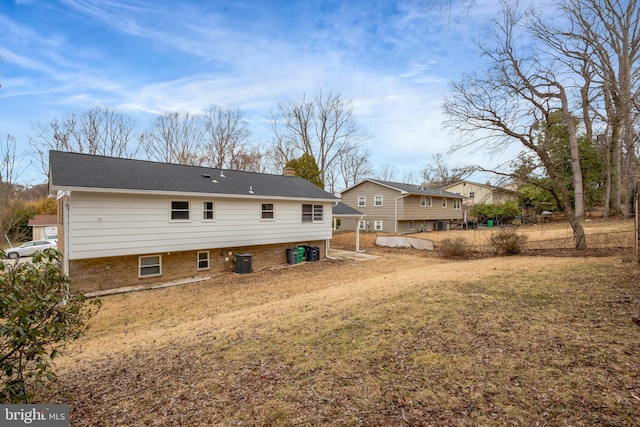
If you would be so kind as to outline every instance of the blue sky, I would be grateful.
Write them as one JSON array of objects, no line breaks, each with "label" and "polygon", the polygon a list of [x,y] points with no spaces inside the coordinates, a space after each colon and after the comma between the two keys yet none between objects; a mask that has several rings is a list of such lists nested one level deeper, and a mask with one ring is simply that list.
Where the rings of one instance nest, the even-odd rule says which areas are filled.
[{"label": "blue sky", "polygon": [[[270,141],[269,113],[277,108],[278,103],[329,92],[340,93],[343,99],[352,100],[357,124],[372,136],[366,143],[374,170],[387,163],[396,169],[395,179],[401,180],[407,171],[418,171],[438,153],[445,153],[456,137],[442,128],[441,104],[450,80],[458,80],[464,72],[470,72],[482,64],[474,41],[498,15],[499,0],[477,0],[470,9],[466,0],[443,0],[445,11],[427,10],[434,0],[249,1],[181,0],[5,0],[0,3],[0,135],[13,134],[24,153],[23,162],[29,162],[28,142],[34,122],[42,124],[99,106],[119,111],[135,119],[140,129],[149,128],[155,114],[171,111],[199,113],[212,104],[229,105],[244,111],[256,144]],[[488,166],[494,159],[480,159],[478,153],[458,153],[450,158],[450,165],[483,162]],[[22,182],[32,184],[46,180],[40,173],[22,175]]]}]

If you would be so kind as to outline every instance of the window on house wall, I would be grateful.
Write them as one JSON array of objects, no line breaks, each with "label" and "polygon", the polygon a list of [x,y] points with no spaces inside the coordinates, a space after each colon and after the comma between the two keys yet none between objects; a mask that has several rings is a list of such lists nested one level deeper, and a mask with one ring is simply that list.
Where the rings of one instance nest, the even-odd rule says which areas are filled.
[{"label": "window on house wall", "polygon": [[428,207],[432,207],[433,205],[433,201],[432,197],[428,197],[427,200],[427,205]]},{"label": "window on house wall", "polygon": [[381,195],[379,195],[374,197],[374,206],[379,207],[383,206],[383,196]]},{"label": "window on house wall", "polygon": [[383,221],[381,220],[378,220],[374,221],[374,230],[378,231],[382,231],[383,229]]},{"label": "window on house wall", "polygon": [[442,198],[442,206],[443,208],[447,208],[447,200],[446,198]]},{"label": "window on house wall", "polygon": [[272,203],[262,203],[261,206],[261,218],[264,219],[274,219],[274,204]]},{"label": "window on house wall", "polygon": [[426,207],[427,205],[427,197],[425,196],[421,196],[420,201],[420,206],[422,207]]},{"label": "window on house wall", "polygon": [[358,207],[366,207],[366,196],[359,196],[358,199]]},{"label": "window on house wall", "polygon": [[323,205],[302,204],[302,222],[304,223],[315,222],[313,223],[323,222]]},{"label": "window on house wall", "polygon": [[309,204],[303,204],[302,207],[302,222],[305,223],[309,223],[313,222],[313,205]]},{"label": "window on house wall", "polygon": [[189,201],[171,201],[171,220],[189,220]]},{"label": "window on house wall", "polygon": [[139,257],[139,277],[143,277],[160,276],[162,273],[161,265],[162,255],[153,255],[151,256],[143,256]]},{"label": "window on house wall", "polygon": [[366,221],[364,220],[359,220],[359,229],[361,230],[365,230],[366,228]]},{"label": "window on house wall", "polygon": [[209,201],[205,201],[204,203],[203,201],[203,219],[206,220],[214,220],[214,203]]},{"label": "window on house wall", "polygon": [[197,253],[197,269],[200,270],[207,270],[210,268],[209,261],[209,251],[202,251]]},{"label": "window on house wall", "polygon": [[456,210],[460,210],[461,208],[461,200],[457,199],[454,199],[453,202],[453,209]]}]

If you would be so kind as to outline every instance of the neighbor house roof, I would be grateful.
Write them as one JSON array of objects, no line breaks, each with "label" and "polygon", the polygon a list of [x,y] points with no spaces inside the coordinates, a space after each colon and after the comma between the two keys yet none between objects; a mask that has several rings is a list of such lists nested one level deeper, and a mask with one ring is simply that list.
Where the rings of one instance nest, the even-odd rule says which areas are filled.
[{"label": "neighbor house roof", "polygon": [[353,208],[342,202],[338,202],[337,204],[333,206],[332,211],[333,216],[340,216],[344,217],[355,216],[359,217],[364,215],[363,213]]},{"label": "neighbor house roof", "polygon": [[46,226],[57,225],[57,215],[34,215],[34,217],[28,220],[28,226]]},{"label": "neighbor house roof", "polygon": [[443,196],[453,198],[458,198],[462,199],[463,197],[458,194],[451,193],[443,190],[430,188],[420,185],[401,183],[367,178],[341,192],[343,193],[367,181],[389,188],[408,195],[433,196]]},{"label": "neighbor house roof", "polygon": [[52,195],[58,190],[129,191],[137,192],[210,194],[251,197],[265,197],[336,200],[336,197],[300,177],[257,173],[198,166],[184,165],[56,151],[49,151],[49,190]]}]

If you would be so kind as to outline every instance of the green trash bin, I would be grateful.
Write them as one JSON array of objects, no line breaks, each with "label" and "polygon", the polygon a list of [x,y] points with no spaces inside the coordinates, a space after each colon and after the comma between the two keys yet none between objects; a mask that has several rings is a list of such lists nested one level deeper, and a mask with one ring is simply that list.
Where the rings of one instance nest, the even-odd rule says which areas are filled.
[{"label": "green trash bin", "polygon": [[489,227],[493,227],[493,220],[488,220],[487,222],[487,226]]},{"label": "green trash bin", "polygon": [[304,245],[299,245],[301,246],[297,246],[297,259],[298,263],[299,263],[303,261],[305,256],[306,246]]}]

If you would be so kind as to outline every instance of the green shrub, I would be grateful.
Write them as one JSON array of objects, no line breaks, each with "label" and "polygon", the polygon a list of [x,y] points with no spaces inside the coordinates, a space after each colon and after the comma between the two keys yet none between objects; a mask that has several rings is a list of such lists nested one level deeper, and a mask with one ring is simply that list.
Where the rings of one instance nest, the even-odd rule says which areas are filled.
[{"label": "green shrub", "polygon": [[440,243],[439,247],[441,255],[445,258],[463,258],[468,256],[470,251],[469,249],[470,245],[466,238],[459,237],[451,238],[443,239]]},{"label": "green shrub", "polygon": [[495,248],[497,253],[501,255],[516,255],[522,253],[528,241],[528,236],[519,234],[513,229],[505,229],[492,235],[490,239],[491,245]]},{"label": "green shrub", "polygon": [[[50,362],[64,346],[66,342],[79,338],[88,326],[84,323],[99,309],[100,301],[95,299],[89,304],[85,304],[85,297],[78,293],[70,293],[70,279],[60,271],[58,264],[61,258],[61,253],[51,248],[33,255],[31,262],[8,262],[0,261],[0,403],[30,403],[35,395],[28,388],[32,386],[47,386],[55,376]],[[4,252],[0,251],[0,260],[5,258]]]}]

